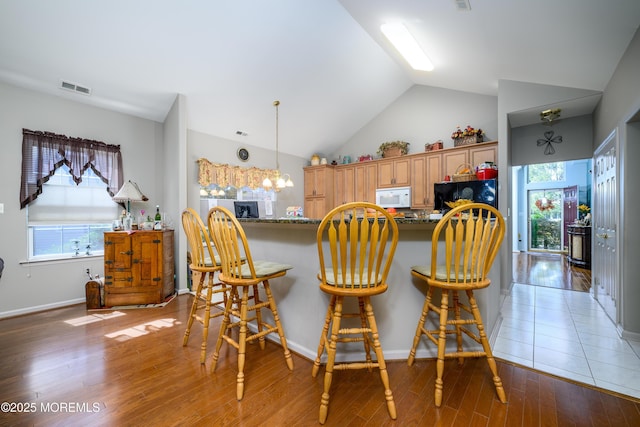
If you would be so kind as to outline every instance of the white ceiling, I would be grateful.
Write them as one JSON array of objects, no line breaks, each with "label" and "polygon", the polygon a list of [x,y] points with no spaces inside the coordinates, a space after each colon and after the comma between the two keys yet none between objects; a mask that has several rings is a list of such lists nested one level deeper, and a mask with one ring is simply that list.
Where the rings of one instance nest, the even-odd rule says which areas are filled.
[{"label": "white ceiling", "polygon": [[[88,1],[84,0],[0,0],[0,81],[163,122],[178,92],[185,95],[189,129],[273,150],[275,143],[275,112],[272,102],[280,99],[280,150],[306,158],[316,151],[333,152],[414,83],[497,96],[498,80],[503,79],[602,91],[640,23],[640,0],[470,0],[472,11],[457,12],[455,0],[135,0]],[[436,65],[433,72],[413,72],[387,43],[378,30],[381,23],[403,21]],[[57,88],[62,79],[92,88],[91,96],[70,93]]]}]

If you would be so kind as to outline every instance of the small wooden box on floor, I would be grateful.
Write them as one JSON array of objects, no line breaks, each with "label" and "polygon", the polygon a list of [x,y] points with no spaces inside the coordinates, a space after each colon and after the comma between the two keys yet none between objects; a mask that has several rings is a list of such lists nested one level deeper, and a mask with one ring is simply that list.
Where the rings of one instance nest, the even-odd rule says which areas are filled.
[{"label": "small wooden box on floor", "polygon": [[104,302],[105,306],[150,304],[162,303],[166,297],[174,293],[174,273],[175,269],[174,254],[174,230],[154,231],[145,231],[139,230],[131,233],[125,231],[104,233],[104,264],[105,271]]}]

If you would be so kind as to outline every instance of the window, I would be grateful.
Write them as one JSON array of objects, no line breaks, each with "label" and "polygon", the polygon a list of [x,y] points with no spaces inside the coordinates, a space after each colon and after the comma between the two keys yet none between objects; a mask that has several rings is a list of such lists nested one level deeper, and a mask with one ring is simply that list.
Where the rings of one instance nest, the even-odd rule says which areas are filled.
[{"label": "window", "polygon": [[43,184],[43,192],[27,208],[29,244],[28,259],[39,260],[103,254],[103,232],[111,229],[111,221],[117,217],[121,207],[111,200],[106,184],[89,168],[83,173],[81,184],[77,186],[66,165],[62,165],[48,181]]},{"label": "window", "polygon": [[555,163],[535,164],[527,166],[528,174],[528,182],[531,183],[565,181],[565,162],[557,162]]}]

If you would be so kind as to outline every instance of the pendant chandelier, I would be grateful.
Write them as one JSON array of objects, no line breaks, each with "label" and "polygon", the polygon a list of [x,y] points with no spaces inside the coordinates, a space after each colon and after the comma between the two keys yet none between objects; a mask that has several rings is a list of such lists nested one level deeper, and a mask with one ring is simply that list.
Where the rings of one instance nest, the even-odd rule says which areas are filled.
[{"label": "pendant chandelier", "polygon": [[275,189],[272,181],[268,176],[264,179],[263,183],[263,187],[267,190],[271,190],[272,188],[277,192],[284,188],[289,187],[295,186],[289,174],[281,174],[279,164],[279,109],[280,101],[277,100],[273,102],[276,111],[275,118],[275,131],[276,153],[276,167],[274,179],[275,181]]}]

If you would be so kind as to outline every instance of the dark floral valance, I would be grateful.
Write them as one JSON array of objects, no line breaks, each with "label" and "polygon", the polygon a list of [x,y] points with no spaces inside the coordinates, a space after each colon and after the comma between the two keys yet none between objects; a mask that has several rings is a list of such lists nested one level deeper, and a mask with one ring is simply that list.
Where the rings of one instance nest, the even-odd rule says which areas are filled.
[{"label": "dark floral valance", "polygon": [[42,185],[47,182],[59,167],[66,165],[76,184],[82,183],[82,176],[87,169],[91,168],[96,175],[107,185],[107,190],[112,197],[123,184],[122,162],[120,146],[107,144],[103,142],[54,134],[50,132],[34,131],[23,129],[22,162],[22,173],[20,195],[21,210],[37,198],[42,192]]}]

